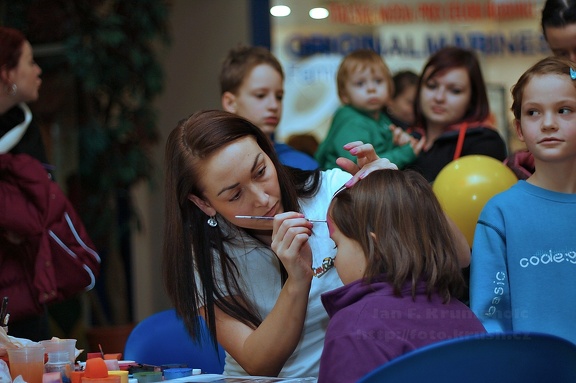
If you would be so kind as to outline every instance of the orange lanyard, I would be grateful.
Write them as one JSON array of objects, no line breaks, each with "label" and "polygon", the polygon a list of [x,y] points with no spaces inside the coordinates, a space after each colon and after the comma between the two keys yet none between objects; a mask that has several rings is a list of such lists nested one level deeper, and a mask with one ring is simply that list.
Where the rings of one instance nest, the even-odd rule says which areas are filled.
[{"label": "orange lanyard", "polygon": [[458,138],[456,147],[453,159],[454,160],[458,159],[460,157],[465,137],[467,128],[468,128],[468,124],[469,123],[465,122],[460,125]]}]

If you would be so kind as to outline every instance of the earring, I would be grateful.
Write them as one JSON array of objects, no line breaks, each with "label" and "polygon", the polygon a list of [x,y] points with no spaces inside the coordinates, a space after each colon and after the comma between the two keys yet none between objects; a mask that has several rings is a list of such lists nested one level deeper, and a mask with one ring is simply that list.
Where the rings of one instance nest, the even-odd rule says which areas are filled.
[{"label": "earring", "polygon": [[16,84],[15,83],[11,83],[13,84],[9,86],[7,90],[7,93],[11,96],[12,96],[16,95],[18,88]]},{"label": "earring", "polygon": [[208,225],[212,227],[216,227],[218,224],[217,220],[216,220],[215,216],[211,216],[207,221]]}]

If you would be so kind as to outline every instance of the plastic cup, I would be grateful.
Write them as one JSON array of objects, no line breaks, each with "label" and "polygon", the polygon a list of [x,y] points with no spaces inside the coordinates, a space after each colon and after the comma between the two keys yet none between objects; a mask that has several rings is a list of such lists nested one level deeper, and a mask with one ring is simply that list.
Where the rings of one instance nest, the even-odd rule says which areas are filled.
[{"label": "plastic cup", "polygon": [[115,371],[120,370],[119,364],[118,360],[114,359],[109,359],[111,360],[106,359],[104,361],[107,367],[109,372],[111,371]]},{"label": "plastic cup", "polygon": [[70,363],[69,354],[67,351],[60,351],[56,352],[48,352],[48,360],[45,364],[44,368],[46,373],[56,372],[60,374],[61,380],[62,383],[70,383],[70,374],[74,367]]},{"label": "plastic cup", "polygon": [[24,381],[28,383],[42,383],[44,370],[45,347],[41,346],[31,346],[11,349],[7,349],[9,359],[11,376],[13,381],[17,376],[21,375]]},{"label": "plastic cup", "polygon": [[76,349],[76,345],[77,339],[53,339],[49,340],[45,340],[38,342],[46,348],[46,353],[52,353],[59,352],[63,351],[68,353],[72,367],[74,366],[76,356],[75,355]]}]

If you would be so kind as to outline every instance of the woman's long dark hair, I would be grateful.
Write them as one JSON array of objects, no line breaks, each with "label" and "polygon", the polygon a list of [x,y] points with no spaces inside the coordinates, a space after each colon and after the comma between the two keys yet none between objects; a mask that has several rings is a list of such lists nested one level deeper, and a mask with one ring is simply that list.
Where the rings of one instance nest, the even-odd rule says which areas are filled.
[{"label": "woman's long dark hair", "polygon": [[10,70],[18,66],[24,43],[26,39],[22,32],[12,28],[0,26],[0,67],[3,69]]},{"label": "woman's long dark hair", "polygon": [[[285,211],[300,211],[299,198],[312,196],[317,190],[320,181],[319,172],[307,172],[281,165],[270,141],[265,134],[247,120],[232,113],[214,110],[197,112],[188,118],[179,122],[177,126],[170,134],[166,143],[165,162],[165,219],[163,253],[163,269],[165,286],[178,315],[182,318],[193,339],[200,337],[199,306],[204,306],[204,313],[215,347],[217,342],[214,310],[214,305],[225,313],[247,325],[256,328],[262,320],[241,291],[237,278],[237,270],[234,263],[224,250],[224,243],[227,239],[219,226],[213,228],[207,224],[208,216],[189,199],[190,194],[203,198],[203,192],[199,183],[201,165],[211,154],[236,140],[249,136],[254,137],[258,145],[269,157],[276,168],[279,185],[282,192],[281,201]],[[216,282],[215,269],[222,269],[224,289]],[[284,283],[286,271],[282,268],[281,272]],[[198,290],[197,286],[202,286],[202,291]]]},{"label": "woman's long dark hair", "polygon": [[544,36],[546,39],[546,27],[560,28],[576,23],[576,0],[547,0],[542,10],[541,19],[541,25]]}]

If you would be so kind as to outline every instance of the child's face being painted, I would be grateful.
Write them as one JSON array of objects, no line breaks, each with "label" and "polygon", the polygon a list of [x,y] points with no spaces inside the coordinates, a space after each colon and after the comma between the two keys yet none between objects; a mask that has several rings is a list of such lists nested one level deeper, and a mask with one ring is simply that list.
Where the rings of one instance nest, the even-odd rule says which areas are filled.
[{"label": "child's face being painted", "polygon": [[383,71],[376,68],[368,67],[351,72],[345,84],[345,91],[342,96],[342,102],[366,112],[374,112],[379,114],[380,110],[385,106],[391,96],[389,90],[389,81],[392,81]]},{"label": "child's face being painted", "polygon": [[280,121],[283,106],[282,102],[284,94],[283,79],[280,73],[270,65],[266,64],[261,64],[254,67],[242,83],[235,95],[227,92],[227,98],[224,104],[224,109],[228,111],[239,115],[250,121],[268,135],[272,135]]},{"label": "child's face being painted", "polygon": [[358,242],[343,235],[334,223],[328,215],[327,222],[331,239],[335,242],[337,252],[335,257],[334,264],[340,278],[344,284],[348,284],[362,278],[366,268],[366,258],[362,249]]},{"label": "child's face being painted", "polygon": [[515,121],[516,129],[520,140],[524,142],[536,159],[548,162],[565,161],[563,160],[574,161],[576,157],[576,90],[574,82],[568,75],[547,74],[534,76],[527,84],[524,90],[521,108],[520,121]]}]

